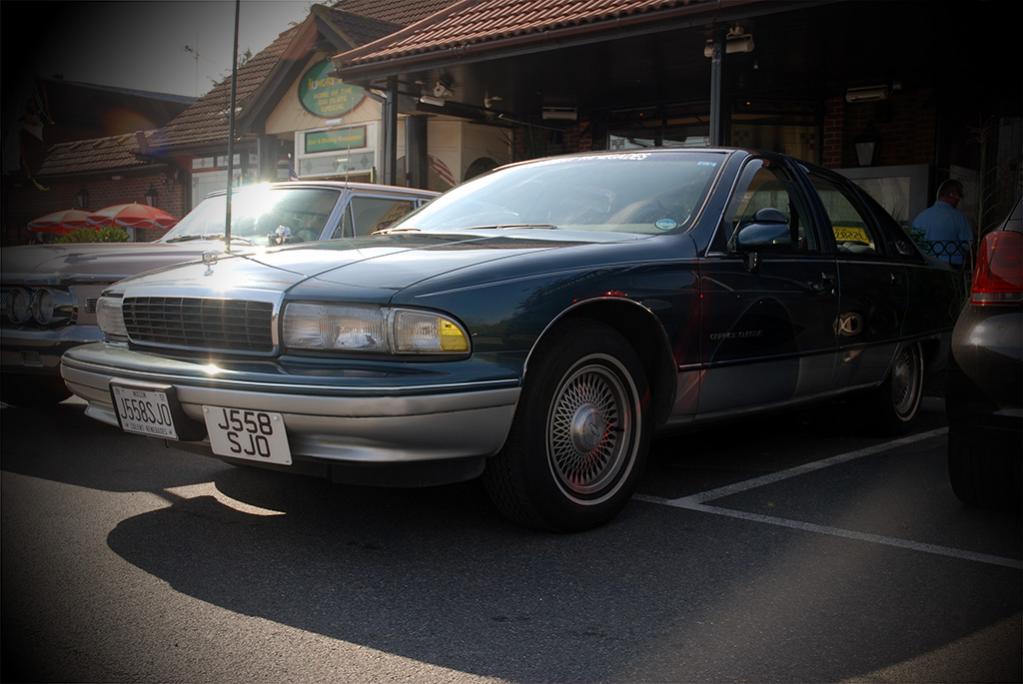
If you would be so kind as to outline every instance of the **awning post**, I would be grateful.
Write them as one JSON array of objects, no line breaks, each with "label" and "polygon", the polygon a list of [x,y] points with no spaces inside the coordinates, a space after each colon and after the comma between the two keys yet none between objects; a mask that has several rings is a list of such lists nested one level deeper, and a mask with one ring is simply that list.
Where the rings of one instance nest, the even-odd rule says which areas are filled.
[{"label": "awning post", "polygon": [[383,108],[384,130],[385,128],[383,161],[384,169],[383,178],[384,184],[397,185],[397,143],[398,85],[396,76],[390,76],[387,80],[387,93]]},{"label": "awning post", "polygon": [[713,37],[711,65],[710,118],[709,138],[711,146],[718,147],[724,145],[724,113],[723,90],[725,47],[726,38],[724,28],[715,28]]}]

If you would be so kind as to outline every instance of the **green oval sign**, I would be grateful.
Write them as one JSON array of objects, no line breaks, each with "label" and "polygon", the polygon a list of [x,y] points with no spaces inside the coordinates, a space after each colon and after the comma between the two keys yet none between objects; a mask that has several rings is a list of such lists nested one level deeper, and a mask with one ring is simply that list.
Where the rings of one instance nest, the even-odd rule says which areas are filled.
[{"label": "green oval sign", "polygon": [[344,83],[330,74],[334,66],[330,60],[325,60],[310,68],[301,78],[298,88],[298,95],[303,108],[313,115],[324,118],[337,117],[354,109],[365,97],[365,91],[360,87]]}]

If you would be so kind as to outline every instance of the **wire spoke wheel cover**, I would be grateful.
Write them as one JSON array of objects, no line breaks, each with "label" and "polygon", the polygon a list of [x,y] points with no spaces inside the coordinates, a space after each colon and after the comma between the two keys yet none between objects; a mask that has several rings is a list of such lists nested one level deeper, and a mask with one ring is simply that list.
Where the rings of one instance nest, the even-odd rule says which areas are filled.
[{"label": "wire spoke wheel cover", "polygon": [[919,346],[914,344],[903,347],[900,351],[891,371],[891,395],[892,407],[896,416],[901,420],[906,421],[910,420],[916,413],[922,393],[922,360]]},{"label": "wire spoke wheel cover", "polygon": [[628,475],[634,461],[634,452],[637,446],[636,416],[639,409],[637,392],[629,375],[616,359],[608,355],[596,354],[581,359],[564,375],[554,392],[547,418],[545,434],[548,464],[559,488],[563,494],[578,503],[589,504],[599,503],[614,494]]}]

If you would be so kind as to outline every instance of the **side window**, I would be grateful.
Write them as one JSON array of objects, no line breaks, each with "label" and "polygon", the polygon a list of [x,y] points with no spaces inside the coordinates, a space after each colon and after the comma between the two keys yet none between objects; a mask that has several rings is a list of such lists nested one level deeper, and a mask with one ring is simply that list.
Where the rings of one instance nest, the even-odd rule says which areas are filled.
[{"label": "side window", "polygon": [[809,214],[793,182],[786,172],[769,161],[757,159],[751,162],[743,170],[736,191],[725,213],[724,242],[731,246],[737,236],[737,231],[745,226],[762,221],[767,213],[773,214],[772,220],[777,220],[778,214],[764,210],[775,210],[781,214],[788,226],[787,243],[775,243],[772,248],[803,252],[817,251],[818,247],[813,231],[809,224]]},{"label": "side window", "polygon": [[875,228],[868,218],[869,214],[849,192],[833,181],[816,174],[810,174],[810,179],[817,192],[830,221],[838,252],[848,254],[863,254],[874,255],[881,252]]},{"label": "side window", "polygon": [[410,199],[394,199],[354,196],[345,212],[341,226],[335,233],[333,237],[353,236],[358,237],[366,236],[390,226],[412,211],[415,206],[415,201]]}]

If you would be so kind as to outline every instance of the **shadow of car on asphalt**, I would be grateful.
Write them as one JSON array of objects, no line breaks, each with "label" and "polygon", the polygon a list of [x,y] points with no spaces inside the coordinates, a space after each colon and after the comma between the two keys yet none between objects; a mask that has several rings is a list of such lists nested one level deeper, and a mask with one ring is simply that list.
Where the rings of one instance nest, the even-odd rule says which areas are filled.
[{"label": "shadow of car on asphalt", "polygon": [[[1004,598],[1020,586],[1018,572],[996,571],[991,582],[976,588],[951,620],[946,602],[923,600],[919,590],[956,596],[971,577],[968,565],[937,563],[922,554],[891,564],[893,550],[864,545],[850,550],[844,541],[634,502],[608,526],[576,535],[551,535],[520,529],[502,521],[474,483],[419,490],[389,490],[331,485],[323,481],[246,469],[219,472],[214,482],[220,494],[265,510],[247,513],[211,496],[182,497],[169,506],[122,521],[108,536],[108,546],[121,557],[187,595],[233,611],[462,672],[524,681],[664,680],[716,680],[740,678],[754,672],[766,680],[835,680],[853,677],[910,659],[992,624],[1019,609]],[[878,625],[898,625],[900,639],[878,639]]]},{"label": "shadow of car on asphalt", "polygon": [[84,415],[84,405],[68,402],[42,409],[34,409],[5,406],[0,411],[0,426],[2,430],[2,470],[8,472],[104,491],[117,492],[152,491],[210,481],[216,473],[229,468],[226,464],[160,446],[160,442],[141,436],[123,434],[116,428],[98,422]]}]

